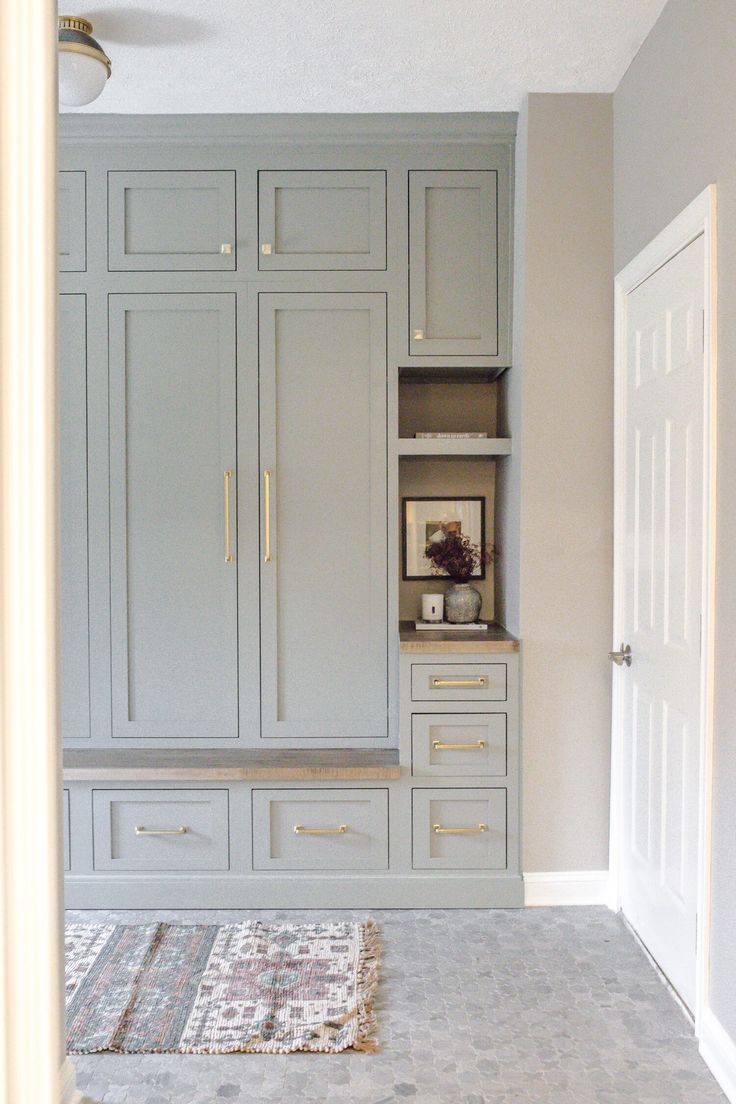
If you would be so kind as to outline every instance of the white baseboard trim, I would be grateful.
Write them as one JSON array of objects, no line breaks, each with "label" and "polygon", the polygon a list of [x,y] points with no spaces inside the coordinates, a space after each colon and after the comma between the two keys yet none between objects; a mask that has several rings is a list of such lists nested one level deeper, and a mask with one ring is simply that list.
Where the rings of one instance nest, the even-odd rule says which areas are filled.
[{"label": "white baseboard trim", "polygon": [[531,872],[523,875],[526,906],[596,905],[608,905],[609,894],[608,889],[609,871],[594,871]]},{"label": "white baseboard trim", "polygon": [[76,1073],[75,1068],[71,1060],[67,1057],[62,1065],[60,1073],[60,1081],[59,1104],[84,1104],[84,1098],[77,1088],[76,1081]]},{"label": "white baseboard trim", "polygon": [[699,1047],[700,1053],[729,1101],[736,1104],[736,1043],[726,1031],[711,1009],[706,1007],[702,1013],[699,1025]]}]

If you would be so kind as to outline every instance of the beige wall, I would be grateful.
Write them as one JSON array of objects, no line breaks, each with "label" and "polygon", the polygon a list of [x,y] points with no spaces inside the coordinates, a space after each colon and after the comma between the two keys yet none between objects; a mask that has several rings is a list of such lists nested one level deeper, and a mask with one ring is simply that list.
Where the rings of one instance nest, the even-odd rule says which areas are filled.
[{"label": "beige wall", "polygon": [[[525,166],[525,181],[518,181],[523,208],[517,221],[517,308],[520,312],[506,415],[515,437],[516,467],[503,477],[519,490],[519,629],[523,644],[523,870],[528,871],[602,870],[608,867],[608,837],[611,675],[609,659],[612,612],[612,359],[613,337],[612,306],[612,98],[607,95],[533,95],[529,97],[519,165]],[[508,511],[499,521],[504,544],[511,544],[514,521]]]},{"label": "beige wall", "polygon": [[736,126],[734,120],[734,95],[736,80],[736,8],[732,0],[670,0],[614,96],[616,266],[619,270],[711,182],[718,183],[718,343],[719,347],[717,560],[716,599],[715,746],[713,824],[713,894],[710,1004],[726,1030],[736,1040],[736,942],[732,936],[736,905],[736,742],[733,735],[736,701],[736,529],[733,503],[736,496],[736,391],[731,380],[736,356]]}]

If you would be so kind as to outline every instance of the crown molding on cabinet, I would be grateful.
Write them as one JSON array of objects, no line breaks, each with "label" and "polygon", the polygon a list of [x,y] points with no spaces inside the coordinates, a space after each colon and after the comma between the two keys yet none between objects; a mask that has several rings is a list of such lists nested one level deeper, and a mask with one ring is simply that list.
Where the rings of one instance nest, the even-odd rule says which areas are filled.
[{"label": "crown molding on cabinet", "polygon": [[63,143],[133,140],[137,143],[173,142],[177,144],[216,145],[246,140],[258,144],[272,144],[294,140],[343,145],[347,142],[353,145],[381,142],[461,144],[511,142],[515,139],[518,115],[513,112],[473,113],[390,114],[303,114],[239,115],[233,114],[133,115],[62,113],[59,117],[59,140]]}]

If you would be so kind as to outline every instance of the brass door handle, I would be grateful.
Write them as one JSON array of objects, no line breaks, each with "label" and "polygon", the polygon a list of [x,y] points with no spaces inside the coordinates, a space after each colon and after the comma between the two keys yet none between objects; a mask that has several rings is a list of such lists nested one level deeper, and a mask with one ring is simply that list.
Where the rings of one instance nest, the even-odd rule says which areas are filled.
[{"label": "brass door handle", "polygon": [[309,828],[302,825],[295,825],[294,830],[295,834],[323,835],[344,834],[348,831],[347,825],[343,824],[335,828]]},{"label": "brass door handle", "polygon": [[264,536],[265,542],[264,563],[271,563],[271,537],[270,514],[271,507],[270,498],[270,482],[272,474],[271,470],[264,470]]},{"label": "brass door handle", "polygon": [[437,677],[433,677],[431,681],[434,688],[482,688],[486,686],[487,682],[486,677],[481,677],[470,679],[450,679]]},{"label": "brass door handle", "polygon": [[138,836],[159,836],[182,835],[187,834],[189,830],[188,826],[183,826],[176,828],[163,828],[159,829],[147,828],[143,826],[135,826],[135,834]]},{"label": "brass door handle", "polygon": [[432,824],[432,831],[437,834],[474,834],[488,832],[488,825],[481,823],[476,827],[464,827],[458,828],[448,827],[444,827],[438,824]]},{"label": "brass door handle", "polygon": [[487,744],[486,740],[480,740],[474,743],[445,743],[438,740],[434,740],[432,746],[434,750],[481,750],[486,748]]},{"label": "brass door handle", "polygon": [[220,247],[220,251],[221,255],[231,255],[233,250],[232,243],[223,243]]},{"label": "brass door handle", "polygon": [[224,470],[224,504],[225,526],[225,562],[230,563],[233,561],[230,545],[230,481],[233,475],[232,470]]}]

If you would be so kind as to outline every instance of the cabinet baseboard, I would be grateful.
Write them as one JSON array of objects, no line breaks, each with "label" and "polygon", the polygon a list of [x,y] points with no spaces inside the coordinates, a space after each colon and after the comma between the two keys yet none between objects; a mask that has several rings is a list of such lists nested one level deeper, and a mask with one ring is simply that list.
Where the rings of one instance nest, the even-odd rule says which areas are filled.
[{"label": "cabinet baseboard", "polygon": [[207,876],[117,875],[68,875],[65,880],[65,904],[68,909],[188,908],[193,909],[306,909],[477,908],[516,908],[524,905],[524,888],[521,876],[456,875],[443,871],[441,877],[393,874],[366,876],[323,874],[314,877],[238,875]]}]

